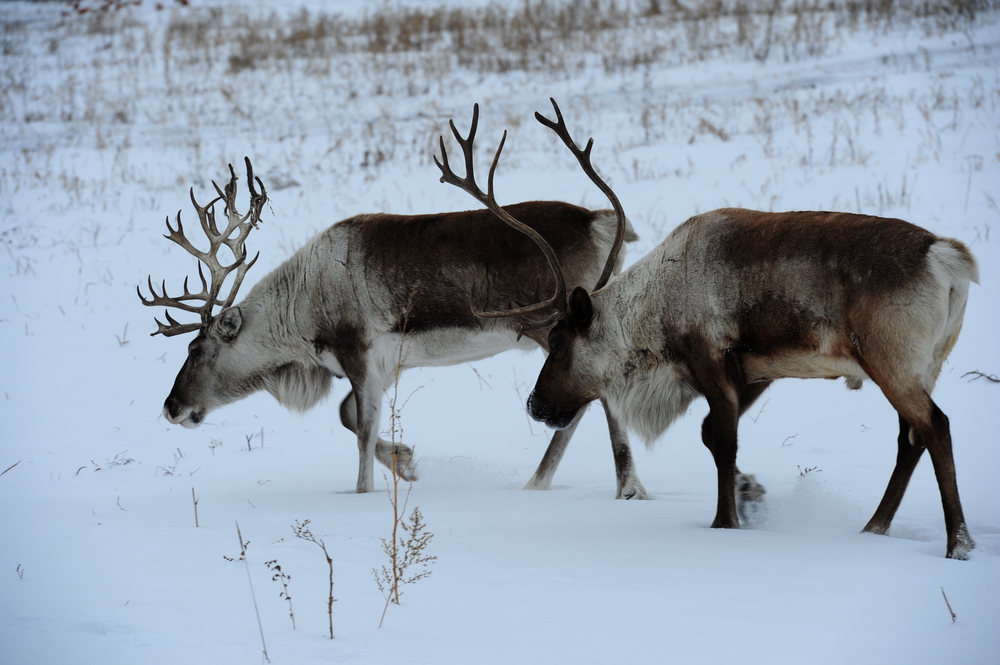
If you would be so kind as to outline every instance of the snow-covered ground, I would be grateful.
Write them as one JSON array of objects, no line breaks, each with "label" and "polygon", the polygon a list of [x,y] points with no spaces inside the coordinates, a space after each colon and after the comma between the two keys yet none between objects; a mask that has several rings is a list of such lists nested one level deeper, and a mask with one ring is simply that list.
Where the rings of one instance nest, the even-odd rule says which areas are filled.
[{"label": "snow-covered ground", "polygon": [[[967,373],[1000,374],[1000,14],[981,10],[973,21],[897,20],[888,27],[838,25],[834,15],[799,28],[779,19],[769,52],[760,15],[749,47],[735,47],[733,20],[670,23],[636,18],[629,27],[599,33],[594,48],[552,35],[523,51],[487,51],[479,60],[437,43],[419,51],[375,53],[359,48],[266,49],[267,25],[294,25],[299,4],[269,17],[270,3],[196,3],[199,7],[141,5],[110,15],[62,16],[64,4],[4,2],[0,114],[0,275],[0,663],[241,663],[263,661],[261,632],[273,663],[603,663],[622,660],[689,663],[1000,663],[1000,385]],[[634,261],[695,212],[736,205],[768,210],[835,209],[898,216],[969,245],[980,263],[981,285],[972,287],[962,336],[940,377],[934,398],[950,418],[962,501],[976,547],[968,562],[946,560],[940,494],[925,455],[887,537],[858,534],[881,497],[895,460],[896,415],[874,385],[849,393],[841,381],[779,381],[742,419],[739,463],[768,488],[766,510],[754,529],[714,531],[715,469],[698,433],[707,408],[701,400],[650,451],[636,445],[636,464],[651,501],[614,501],[614,471],[602,411],[593,407],[584,419],[548,492],[523,492],[551,434],[524,414],[524,401],[542,363],[542,354],[507,354],[469,365],[410,371],[401,380],[403,438],[418,452],[420,477],[410,496],[432,532],[433,575],[409,587],[378,629],[383,600],[371,573],[386,563],[379,539],[389,537],[393,518],[386,493],[354,494],[358,449],[335,412],[348,384],[338,381],[329,400],[305,415],[289,414],[264,393],[221,409],[196,431],[169,425],[159,413],[190,340],[151,336],[154,314],[134,294],[149,274],[176,289],[195,261],[162,237],[166,215],[194,219],[187,188],[203,199],[247,154],[270,192],[263,225],[248,241],[261,256],[243,291],[317,231],[359,212],[414,213],[474,208],[469,196],[440,182],[431,157],[450,117],[464,132],[478,101],[480,174],[505,128],[510,133],[496,180],[500,202],[545,198],[607,206],[568,153],[531,115],[550,112],[548,97],[556,97],[576,138],[595,137],[594,164],[610,180],[640,235],[625,263]],[[307,519],[334,559],[334,641],[327,634],[327,563],[317,545],[295,538],[290,525]],[[363,3],[311,2],[300,23],[315,26],[322,10],[358,20],[371,14]],[[264,563],[275,560],[290,577],[294,631],[283,589]],[[433,11],[439,3],[411,1],[382,9]],[[241,563],[236,523],[249,546]]]}]

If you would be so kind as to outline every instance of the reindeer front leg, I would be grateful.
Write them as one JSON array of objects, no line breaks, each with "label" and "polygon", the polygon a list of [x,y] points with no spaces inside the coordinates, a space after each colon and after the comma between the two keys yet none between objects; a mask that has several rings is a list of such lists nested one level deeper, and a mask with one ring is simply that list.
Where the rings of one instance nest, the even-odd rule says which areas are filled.
[{"label": "reindeer front leg", "polygon": [[739,414],[739,406],[735,399],[728,398],[727,393],[735,392],[721,388],[706,395],[709,403],[710,411],[703,424],[702,436],[703,442],[712,453],[717,467],[718,487],[717,512],[711,528],[740,528],[735,498],[735,489],[737,441],[737,430]]},{"label": "reindeer front leg", "polygon": [[[396,471],[400,478],[406,481],[413,481],[417,480],[415,473],[415,465],[413,461],[413,452],[410,447],[400,442],[395,443],[395,448],[392,443],[378,436],[375,448],[375,459],[388,468],[392,468],[393,461],[395,458]],[[357,403],[353,389],[342,402],[340,408],[340,413],[342,424],[353,433],[358,434]]]},{"label": "reindeer front leg", "polygon": [[635,470],[627,430],[612,413],[606,400],[602,399],[601,403],[604,408],[608,424],[616,470],[617,486],[616,499],[647,499],[647,493]]},{"label": "reindeer front leg", "polygon": [[352,380],[354,400],[356,404],[355,421],[359,453],[359,470],[356,492],[361,493],[374,491],[374,459],[377,446],[381,406],[383,391],[378,382],[370,379],[359,381]]},{"label": "reindeer front leg", "polygon": [[[617,486],[615,498],[624,500],[633,499],[647,499],[647,493],[635,471],[627,431],[611,413],[606,402],[602,398],[601,402],[606,413],[616,470]],[[565,451],[587,408],[583,407],[567,427],[554,433],[547,449],[536,471],[523,489],[529,490],[546,490],[550,488],[552,480]]]},{"label": "reindeer front leg", "polygon": [[[756,480],[753,475],[741,473],[735,461],[736,441],[736,431],[738,420],[770,385],[772,381],[763,381],[744,385],[738,392],[738,409],[735,421],[732,425],[733,457],[733,474],[730,478],[728,485],[733,487],[736,500],[736,520],[733,526],[728,528],[738,528],[740,516],[746,521],[748,517],[756,514],[759,509],[765,490]],[[728,420],[730,410],[730,406],[725,405],[729,400],[720,397],[720,405],[712,409],[712,399],[709,399],[710,413],[702,423],[702,439],[704,444],[715,457],[717,464],[719,459],[716,450],[716,432],[721,426],[724,432],[726,428],[719,424],[720,417]],[[720,475],[720,489],[724,481]],[[721,489],[720,491],[720,507],[722,504]],[[720,514],[717,509],[717,522]],[[727,392],[723,388],[722,393]]]},{"label": "reindeer front leg", "polygon": [[577,414],[570,424],[562,430],[555,430],[549,444],[537,469],[523,489],[528,490],[549,490],[552,480],[568,445],[587,408],[583,407]]}]

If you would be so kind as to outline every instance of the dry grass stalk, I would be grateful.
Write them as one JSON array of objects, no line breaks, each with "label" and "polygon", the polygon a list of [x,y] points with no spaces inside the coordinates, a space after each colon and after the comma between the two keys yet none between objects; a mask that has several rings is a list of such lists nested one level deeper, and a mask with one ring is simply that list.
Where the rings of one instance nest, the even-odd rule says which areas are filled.
[{"label": "dry grass stalk", "polygon": [[[292,526],[295,536],[302,539],[315,544],[322,549],[325,558],[328,565],[329,573],[329,587],[327,603],[329,626],[329,638],[334,640],[333,621],[332,615],[333,603],[337,600],[334,596],[333,592],[334,586],[333,565],[333,561],[327,549],[323,540],[316,538],[308,526],[311,521],[307,519],[300,523],[297,520]],[[293,629],[294,627],[294,617],[293,619]]]},{"label": "dry grass stalk", "polygon": [[[410,469],[413,457],[409,459],[403,469],[399,469],[398,460],[399,447],[402,443],[402,430],[398,405],[399,381],[403,366],[405,339],[410,307],[408,303],[403,319],[392,398],[390,402],[390,435],[392,447],[391,482],[387,479],[387,491],[393,514],[392,534],[390,539],[381,539],[383,550],[389,560],[389,567],[383,565],[380,570],[372,569],[373,575],[385,602],[379,625],[381,627],[390,604],[400,605],[401,586],[414,583],[430,575],[432,571],[426,567],[438,557],[426,554],[425,550],[433,537],[433,533],[427,531],[419,506],[414,507],[408,518],[404,518],[412,486],[410,482],[401,503],[400,498],[399,481]],[[410,574],[409,569],[421,568],[417,572]]]}]

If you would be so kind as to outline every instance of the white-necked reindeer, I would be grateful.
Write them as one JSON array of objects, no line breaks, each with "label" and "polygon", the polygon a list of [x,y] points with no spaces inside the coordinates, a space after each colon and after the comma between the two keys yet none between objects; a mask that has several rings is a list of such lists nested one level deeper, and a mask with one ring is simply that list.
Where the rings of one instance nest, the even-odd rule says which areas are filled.
[{"label": "white-necked reindeer", "polygon": [[[947,532],[947,557],[963,559],[974,546],[966,526],[958,494],[948,419],[929,397],[943,363],[959,336],[970,282],[979,279],[974,258],[960,241],[940,237],[902,220],[832,212],[767,213],[741,209],[721,209],[689,218],[658,246],[605,287],[590,293],[584,288],[562,290],[543,304],[559,321],[549,334],[549,353],[527,405],[531,417],[557,429],[570,425],[591,400],[602,399],[615,420],[652,442],[700,395],[707,399],[710,411],[702,426],[702,440],[714,456],[718,474],[718,504],[712,527],[739,528],[734,492],[738,418],[778,378],[845,378],[848,389],[859,389],[866,378],[876,383],[899,415],[898,458],[882,501],[863,531],[886,534],[923,449],[928,448],[941,493]],[[554,129],[610,198],[615,196],[589,165],[590,144],[581,152],[572,141],[556,106],[557,124],[536,113],[537,120]],[[500,152],[498,148],[491,171],[487,207],[516,227],[494,200],[492,178]],[[561,270],[557,260],[549,259],[554,271]],[[547,257],[553,254],[535,237]]]},{"label": "white-necked reindeer", "polygon": [[[158,295],[149,279],[150,300],[139,294],[145,305],[170,307],[200,315],[199,322],[180,324],[169,315],[156,332],[168,336],[197,331],[162,411],[169,422],[196,428],[211,410],[264,389],[289,408],[305,412],[328,394],[333,377],[347,377],[352,389],[340,406],[341,422],[357,435],[360,459],[357,492],[374,490],[373,460],[395,466],[404,478],[412,478],[411,448],[379,439],[379,419],[383,396],[401,368],[452,365],[488,357],[509,349],[547,349],[547,331],[527,321],[476,318],[472,305],[494,308],[533,302],[540,292],[556,290],[554,277],[532,241],[503,223],[487,210],[408,216],[382,214],[362,215],[342,221],[323,231],[253,287],[242,303],[233,303],[247,269],[245,239],[258,222],[268,194],[246,160],[251,209],[244,216],[236,211],[237,178],[232,169],[229,185],[204,207],[191,196],[210,249],[198,251],[185,235],[179,216],[166,237],[198,258],[202,291],[190,293],[186,279],[181,297],[167,296],[165,283]],[[586,209],[560,202],[528,202],[510,206],[509,211],[538,231],[555,252],[571,285],[602,285],[621,268],[619,220],[612,211]],[[617,498],[644,498],[645,491],[634,469],[626,431],[612,419],[608,419],[617,474]],[[577,421],[554,436],[527,489],[548,489]],[[478,122],[478,105],[467,140],[450,124],[464,152],[468,177],[474,181],[472,145]],[[224,279],[235,272],[233,288],[224,302],[219,296]],[[226,227],[220,230],[215,221],[215,202],[223,202]],[[223,266],[218,253],[224,244],[232,253],[233,263]],[[210,271],[210,286],[202,272],[202,262]],[[624,239],[637,238],[629,226]]]}]

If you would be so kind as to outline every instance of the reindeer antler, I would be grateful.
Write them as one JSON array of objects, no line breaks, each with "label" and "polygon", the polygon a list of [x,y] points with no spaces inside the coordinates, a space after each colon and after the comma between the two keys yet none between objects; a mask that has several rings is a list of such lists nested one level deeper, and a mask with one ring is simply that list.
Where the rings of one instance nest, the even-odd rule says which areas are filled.
[{"label": "reindeer antler", "polygon": [[581,151],[576,145],[569,133],[559,108],[555,100],[550,98],[552,104],[556,114],[556,122],[549,120],[536,111],[534,116],[538,122],[551,129],[559,136],[577,159],[583,170],[588,176],[608,198],[616,212],[617,224],[616,236],[603,271],[593,291],[598,290],[605,286],[610,278],[619,253],[624,241],[627,225],[627,220],[623,209],[617,196],[606,182],[598,175],[591,162],[590,155],[594,143],[593,138],[589,138],[586,148]]},{"label": "reindeer antler", "polygon": [[513,217],[496,202],[494,187],[494,175],[507,135],[505,130],[497,149],[488,175],[488,193],[484,194],[475,181],[473,166],[473,143],[478,122],[478,104],[475,103],[472,124],[468,139],[463,139],[455,127],[454,122],[450,121],[451,128],[465,155],[466,167],[466,176],[460,179],[449,167],[443,136],[440,141],[442,153],[442,162],[435,155],[434,160],[442,173],[440,181],[454,185],[469,193],[510,226],[526,235],[536,243],[543,253],[557,280],[556,292],[546,301],[514,309],[491,312],[482,312],[473,307],[474,315],[481,318],[523,317],[547,309],[555,309],[556,313],[540,322],[534,321],[522,326],[522,332],[542,328],[552,323],[559,314],[566,311],[567,301],[565,277],[554,251],[546,240],[535,230]]},{"label": "reindeer antler", "polygon": [[[170,307],[202,315],[199,323],[179,323],[165,310],[167,325],[154,318],[159,329],[150,335],[162,334],[167,337],[198,330],[208,325],[212,317],[213,308],[218,305],[223,309],[231,306],[246,273],[256,261],[259,253],[248,264],[245,241],[250,232],[260,223],[260,214],[267,199],[266,189],[260,179],[254,176],[250,159],[245,157],[248,186],[250,193],[250,205],[246,214],[242,215],[236,210],[237,180],[233,166],[229,165],[231,177],[224,191],[213,181],[218,196],[204,206],[199,205],[191,188],[191,200],[197,212],[202,229],[209,241],[209,249],[203,252],[195,247],[185,235],[179,210],[176,217],[176,229],[172,227],[168,216],[166,224],[169,233],[163,236],[174,242],[199,259],[198,270],[202,288],[198,293],[190,292],[187,277],[183,284],[184,294],[176,297],[167,296],[165,281],[161,284],[161,293],[157,295],[150,276],[147,281],[152,298],[147,300],[137,286],[137,292],[144,305]],[[228,221],[225,229],[220,233],[215,218],[215,204],[220,200],[224,202],[223,213]],[[219,300],[219,293],[226,278],[235,271],[235,277],[232,289],[225,301]],[[233,253],[234,261],[229,265],[222,265],[218,253],[224,244]],[[209,268],[211,280],[210,286],[203,273],[202,264]],[[196,306],[187,303],[192,301],[203,303]],[[259,193],[254,186],[255,181],[260,188]]]},{"label": "reindeer antler", "polygon": [[[523,317],[522,332],[548,327],[568,310],[565,276],[554,251],[546,240],[533,229],[513,217],[497,204],[494,193],[494,175],[507,135],[505,131],[498,147],[489,172],[488,183],[488,193],[484,194],[475,182],[472,146],[478,123],[478,103],[474,107],[472,126],[467,139],[463,139],[451,120],[450,126],[464,153],[466,164],[466,177],[460,178],[453,173],[449,165],[442,136],[440,140],[443,161],[433,158],[442,172],[440,182],[452,184],[469,193],[510,226],[530,237],[543,253],[557,280],[556,291],[550,299],[527,306],[503,311],[481,312],[472,307],[476,317],[487,318]],[[538,121],[555,132],[577,158],[584,171],[609,199],[616,213],[617,221],[617,233],[603,271],[594,290],[602,288],[609,280],[624,240],[627,226],[626,217],[618,198],[604,180],[596,172],[589,159],[594,140],[590,138],[584,150],[578,148],[569,133],[559,108],[554,99],[550,98],[556,114],[557,121],[549,120],[536,111],[535,116]],[[551,315],[542,319],[532,319],[525,316],[547,309],[555,309]]]}]

